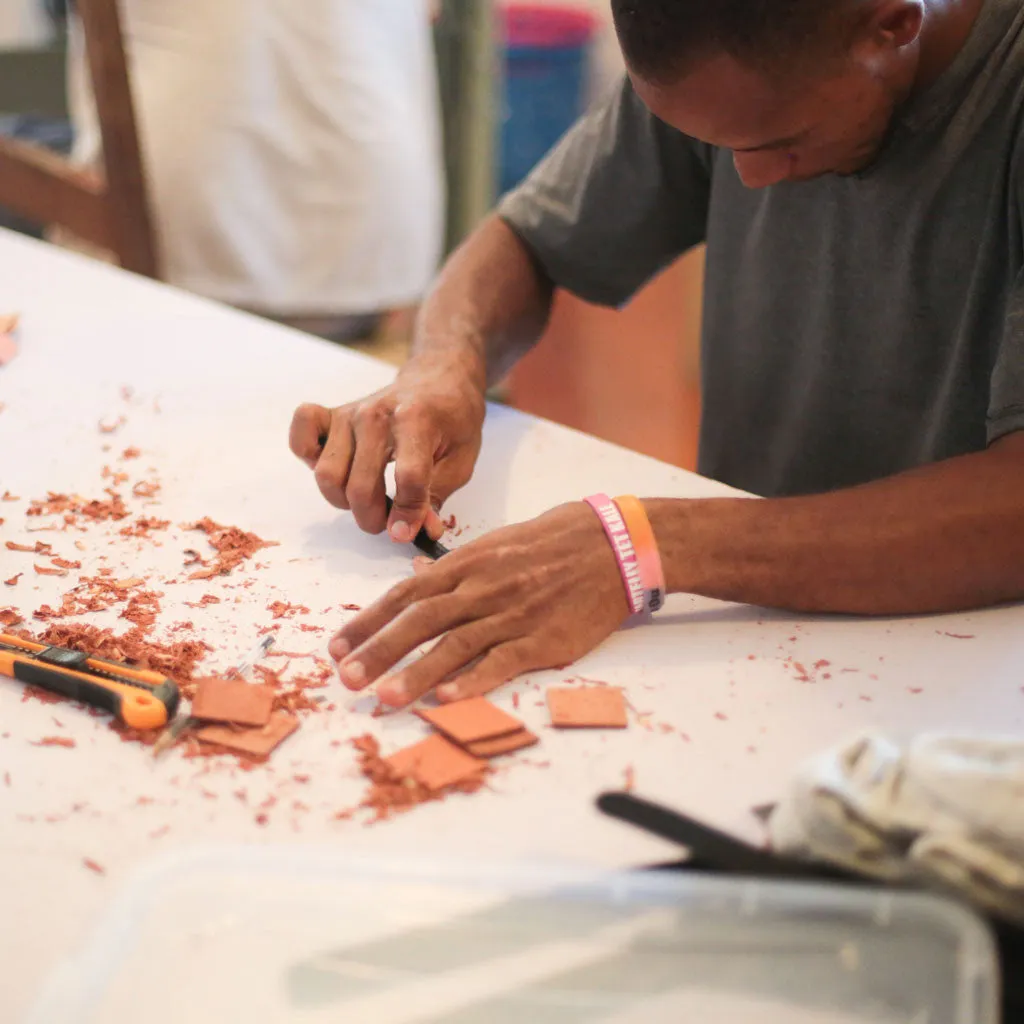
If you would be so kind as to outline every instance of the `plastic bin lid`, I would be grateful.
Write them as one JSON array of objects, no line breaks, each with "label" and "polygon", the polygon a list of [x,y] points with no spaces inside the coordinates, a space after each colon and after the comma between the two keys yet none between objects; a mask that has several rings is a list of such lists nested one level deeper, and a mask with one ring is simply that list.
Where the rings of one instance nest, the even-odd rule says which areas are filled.
[{"label": "plastic bin lid", "polygon": [[30,1016],[31,1024],[280,1024],[284,1022],[382,1024],[510,1024],[665,1024],[691,1020],[706,1024],[991,1024],[996,1021],[996,957],[988,931],[971,912],[945,899],[907,892],[644,872],[609,875],[512,867],[356,860],[331,849],[295,846],[214,848],[159,862],[135,878],[113,905],[83,954],[56,973]]},{"label": "plastic bin lid", "polygon": [[545,4],[510,3],[502,5],[500,12],[504,27],[504,38],[508,46],[519,48],[570,48],[585,45],[593,36],[599,27],[599,19],[590,11],[578,6]]}]

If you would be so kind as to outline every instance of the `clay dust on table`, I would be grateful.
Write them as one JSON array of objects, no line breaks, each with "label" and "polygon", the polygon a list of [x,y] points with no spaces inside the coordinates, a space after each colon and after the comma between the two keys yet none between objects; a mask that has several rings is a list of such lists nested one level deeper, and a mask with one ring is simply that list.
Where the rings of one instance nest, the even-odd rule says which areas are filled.
[{"label": "clay dust on table", "polygon": [[204,518],[186,527],[187,530],[201,531],[206,534],[210,545],[215,550],[215,556],[209,563],[196,554],[195,560],[191,564],[199,564],[203,567],[194,571],[189,576],[189,580],[206,579],[226,575],[250,558],[258,551],[272,546],[276,546],[276,542],[265,541],[253,533],[247,532],[235,527],[218,524],[208,517]]}]

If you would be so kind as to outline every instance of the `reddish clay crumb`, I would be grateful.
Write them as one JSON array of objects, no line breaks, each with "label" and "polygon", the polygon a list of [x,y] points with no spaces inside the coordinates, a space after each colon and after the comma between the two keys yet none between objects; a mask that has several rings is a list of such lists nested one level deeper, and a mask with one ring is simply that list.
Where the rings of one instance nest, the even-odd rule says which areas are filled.
[{"label": "reddish clay crumb", "polygon": [[9,502],[16,502],[21,500],[19,496],[15,496],[7,489],[0,497],[0,501]]},{"label": "reddish clay crumb", "polygon": [[167,529],[170,525],[170,521],[151,517],[140,517],[132,524],[120,529],[119,534],[127,538],[151,538],[151,534],[155,531]]},{"label": "reddish clay crumb", "polygon": [[266,826],[269,821],[269,816],[265,813],[260,813],[255,816],[255,820],[258,825],[262,826]]},{"label": "reddish clay crumb", "polygon": [[728,719],[727,715],[721,712],[716,712],[714,715],[715,718],[721,721],[727,721]]},{"label": "reddish clay crumb", "polygon": [[37,741],[32,741],[30,745],[44,747],[57,747],[74,748],[76,745],[76,741],[68,737],[49,736]]},{"label": "reddish clay crumb", "polygon": [[[217,555],[211,564],[203,563],[206,567],[190,574],[189,579],[207,579],[219,575],[227,575],[259,550],[276,545],[276,542],[265,541],[254,534],[245,532],[238,528],[223,526],[206,517],[185,528],[204,532]],[[202,561],[196,552],[188,552],[196,555],[196,561]]]},{"label": "reddish clay crumb", "polygon": [[358,604],[350,603],[346,603],[341,605],[342,610],[351,611],[362,611],[362,606]]},{"label": "reddish clay crumb", "polygon": [[84,866],[91,871],[100,875],[105,875],[106,873],[105,869],[98,863],[90,858],[84,856],[83,861]]},{"label": "reddish clay crumb", "polygon": [[155,623],[160,610],[159,598],[163,595],[156,592],[148,591],[141,591],[131,597],[126,608],[122,611],[120,617],[132,622],[143,631],[148,631]]},{"label": "reddish clay crumb", "polygon": [[919,687],[908,687],[908,691],[912,694],[919,694],[923,692],[923,688]]},{"label": "reddish clay crumb", "polygon": [[623,788],[625,792],[633,792],[635,785],[635,772],[632,765],[628,765],[624,771],[624,777]]},{"label": "reddish clay crumb", "polygon": [[860,695],[859,700],[866,702],[873,702],[873,697],[866,695]]},{"label": "reddish clay crumb", "polygon": [[520,698],[518,693],[513,693],[512,698],[512,704],[514,709],[519,709],[519,702]]},{"label": "reddish clay crumb", "polygon": [[50,555],[52,551],[52,545],[38,540],[34,545],[26,545],[11,541],[7,541],[5,546],[8,550],[16,552]]},{"label": "reddish clay crumb", "polygon": [[11,777],[10,772],[4,772],[4,782],[5,786],[10,787],[11,785]]},{"label": "reddish clay crumb", "polygon": [[0,608],[0,626],[8,628],[12,627],[24,621],[23,617],[19,611],[11,606],[6,608]]},{"label": "reddish clay crumb", "polygon": [[298,614],[304,615],[309,613],[309,608],[305,606],[277,600],[268,604],[267,610],[270,611],[275,619],[290,618]]},{"label": "reddish clay crumb", "polygon": [[5,586],[15,587],[23,574],[24,573],[17,573],[16,575],[4,581]]},{"label": "reddish clay crumb", "polygon": [[136,459],[141,455],[141,451],[135,447],[127,447],[122,453],[121,458],[125,460],[131,460]]},{"label": "reddish clay crumb", "polygon": [[151,480],[149,481],[141,481],[135,484],[132,489],[133,496],[139,498],[153,498],[161,491],[161,484],[157,481]]},{"label": "reddish clay crumb", "polygon": [[25,515],[32,517],[62,515],[66,526],[78,525],[79,516],[95,522],[125,519],[129,514],[120,494],[108,487],[105,491],[108,500],[93,499],[88,500],[78,497],[50,492],[45,500],[33,500]]},{"label": "reddish clay crumb", "polygon": [[57,568],[48,566],[41,566],[38,564],[34,564],[34,569],[36,573],[40,575],[60,577],[66,577],[68,574],[67,570]]}]

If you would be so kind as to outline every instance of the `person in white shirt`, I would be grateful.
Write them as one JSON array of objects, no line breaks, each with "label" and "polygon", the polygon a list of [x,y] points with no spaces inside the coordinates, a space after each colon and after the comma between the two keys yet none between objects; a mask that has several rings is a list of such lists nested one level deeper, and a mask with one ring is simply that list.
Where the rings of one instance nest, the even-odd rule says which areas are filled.
[{"label": "person in white shirt", "polygon": [[[428,3],[419,0],[122,0],[126,44],[145,169],[149,183],[163,277],[169,282],[211,298],[346,339],[365,330],[367,317],[415,303],[429,284],[441,254],[444,222],[444,180],[438,93]],[[70,102],[76,137],[73,159],[88,166],[103,157],[79,29],[73,24],[69,60]]]}]

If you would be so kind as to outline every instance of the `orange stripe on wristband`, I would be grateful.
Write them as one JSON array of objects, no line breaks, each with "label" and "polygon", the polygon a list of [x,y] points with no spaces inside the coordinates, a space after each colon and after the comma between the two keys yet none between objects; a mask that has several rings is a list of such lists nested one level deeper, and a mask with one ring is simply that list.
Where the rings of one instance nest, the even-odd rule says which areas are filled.
[{"label": "orange stripe on wristband", "polygon": [[653,530],[643,505],[639,499],[631,495],[623,495],[614,499],[625,523],[632,541],[645,591],[646,599],[645,603],[647,610],[654,612],[662,607],[665,597],[665,582],[662,563]]}]

